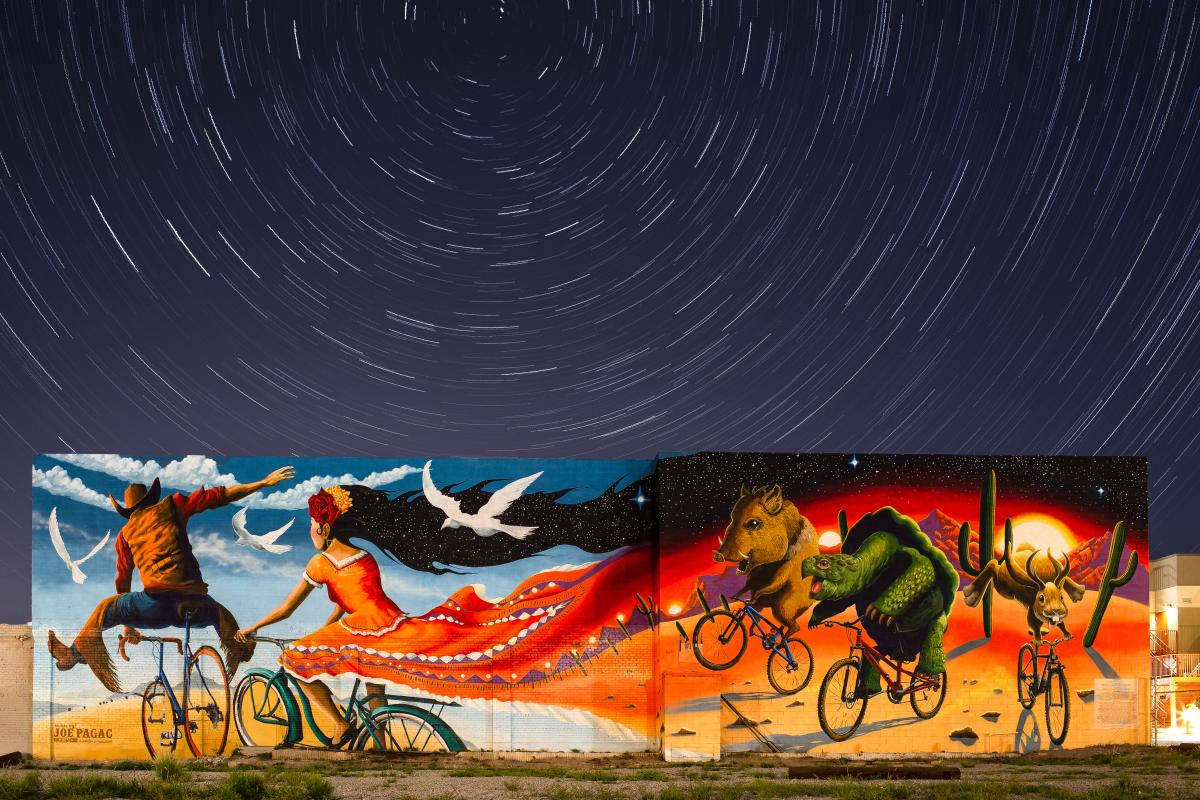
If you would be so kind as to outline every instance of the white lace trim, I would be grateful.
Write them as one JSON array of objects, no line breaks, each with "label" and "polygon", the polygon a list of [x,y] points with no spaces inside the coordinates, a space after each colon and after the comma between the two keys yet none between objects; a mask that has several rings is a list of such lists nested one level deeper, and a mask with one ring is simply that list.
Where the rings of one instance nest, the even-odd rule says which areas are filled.
[{"label": "white lace trim", "polygon": [[369,556],[368,552],[364,550],[360,550],[359,552],[340,561],[336,559],[327,552],[322,553],[331,563],[336,568],[340,570],[364,557]]},{"label": "white lace trim", "polygon": [[352,634],[362,636],[381,636],[396,630],[403,621],[409,616],[401,612],[393,621],[390,625],[374,630],[368,630],[355,628],[347,624],[344,618],[339,620],[339,624],[346,630]]},{"label": "white lace trim", "polygon": [[320,587],[322,584],[313,579],[309,575],[306,570],[303,574],[303,580],[313,587]]}]

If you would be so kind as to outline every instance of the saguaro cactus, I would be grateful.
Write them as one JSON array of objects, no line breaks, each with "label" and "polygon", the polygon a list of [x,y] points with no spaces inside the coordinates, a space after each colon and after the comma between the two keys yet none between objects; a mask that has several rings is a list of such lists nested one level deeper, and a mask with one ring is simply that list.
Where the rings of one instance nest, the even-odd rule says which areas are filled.
[{"label": "saguaro cactus", "polygon": [[848,524],[846,511],[843,509],[838,512],[838,528],[840,537],[843,543],[848,533]]},{"label": "saguaro cactus", "polygon": [[[980,527],[978,563],[974,565],[971,560],[970,548],[971,528],[969,522],[963,522],[959,530],[958,553],[960,565],[963,571],[971,577],[978,577],[982,569],[995,555],[994,541],[996,496],[996,476],[994,470],[988,470],[984,477],[981,492],[979,523]],[[993,588],[989,585],[982,598],[981,608],[982,612],[984,635],[990,639],[992,632],[992,610]],[[1006,558],[1012,542],[1011,521],[1006,520],[1004,539],[1004,550]]]},{"label": "saguaro cactus", "polygon": [[1115,525],[1112,535],[1106,567],[1098,591],[1098,596],[1089,625],[1086,631],[1083,642],[1085,647],[1091,648],[1098,634],[1101,623],[1114,589],[1127,584],[1134,576],[1138,563],[1138,553],[1132,550],[1127,567],[1118,578],[1117,574],[1126,539],[1126,525],[1121,521]]}]

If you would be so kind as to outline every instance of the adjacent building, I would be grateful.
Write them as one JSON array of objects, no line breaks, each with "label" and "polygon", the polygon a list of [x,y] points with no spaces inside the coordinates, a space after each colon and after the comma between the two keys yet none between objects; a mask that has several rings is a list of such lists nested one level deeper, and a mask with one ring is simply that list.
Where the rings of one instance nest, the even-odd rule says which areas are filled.
[{"label": "adjacent building", "polygon": [[1150,619],[1153,693],[1153,720],[1155,741],[1159,743],[1200,742],[1200,553],[1171,555],[1151,561]]}]

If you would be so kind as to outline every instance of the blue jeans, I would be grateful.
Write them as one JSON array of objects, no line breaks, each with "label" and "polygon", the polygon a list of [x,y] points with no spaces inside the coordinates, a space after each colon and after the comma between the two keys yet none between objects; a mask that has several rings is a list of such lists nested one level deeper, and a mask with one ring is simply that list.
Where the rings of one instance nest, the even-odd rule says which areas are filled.
[{"label": "blue jeans", "polygon": [[179,604],[184,601],[198,605],[200,609],[192,614],[190,622],[191,627],[216,627],[220,605],[208,595],[172,593],[150,593],[139,591],[119,595],[105,613],[101,628],[106,629],[119,625],[127,625],[137,628],[155,629],[184,626],[185,621],[179,610]]}]

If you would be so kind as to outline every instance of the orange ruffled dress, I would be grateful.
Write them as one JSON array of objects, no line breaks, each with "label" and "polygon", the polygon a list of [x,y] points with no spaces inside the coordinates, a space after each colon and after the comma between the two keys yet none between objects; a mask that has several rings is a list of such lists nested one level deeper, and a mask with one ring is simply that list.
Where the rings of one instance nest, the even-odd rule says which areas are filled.
[{"label": "orange ruffled dress", "polygon": [[347,674],[400,684],[465,693],[498,684],[535,683],[602,652],[629,632],[645,627],[633,618],[637,590],[649,591],[652,576],[649,548],[622,551],[592,564],[554,568],[531,575],[506,597],[495,600],[480,597],[475,586],[464,587],[422,616],[406,616],[382,590],[378,563],[365,550],[339,562],[322,553],[309,562],[304,578],[315,586],[326,586],[331,601],[349,613],[341,619],[293,642],[279,661],[293,675],[304,681]]},{"label": "orange ruffled dress", "polygon": [[378,563],[370,553],[362,550],[340,561],[325,553],[319,553],[312,558],[306,567],[303,577],[313,587],[326,587],[330,601],[346,612],[343,617],[294,642],[281,656],[280,663],[302,679],[311,680],[322,672],[329,674],[358,671],[345,668],[345,658],[335,659],[343,663],[341,669],[314,670],[312,663],[299,663],[296,658],[297,652],[316,651],[332,654],[353,655],[379,641],[381,637],[398,629],[408,616],[383,591]]}]

